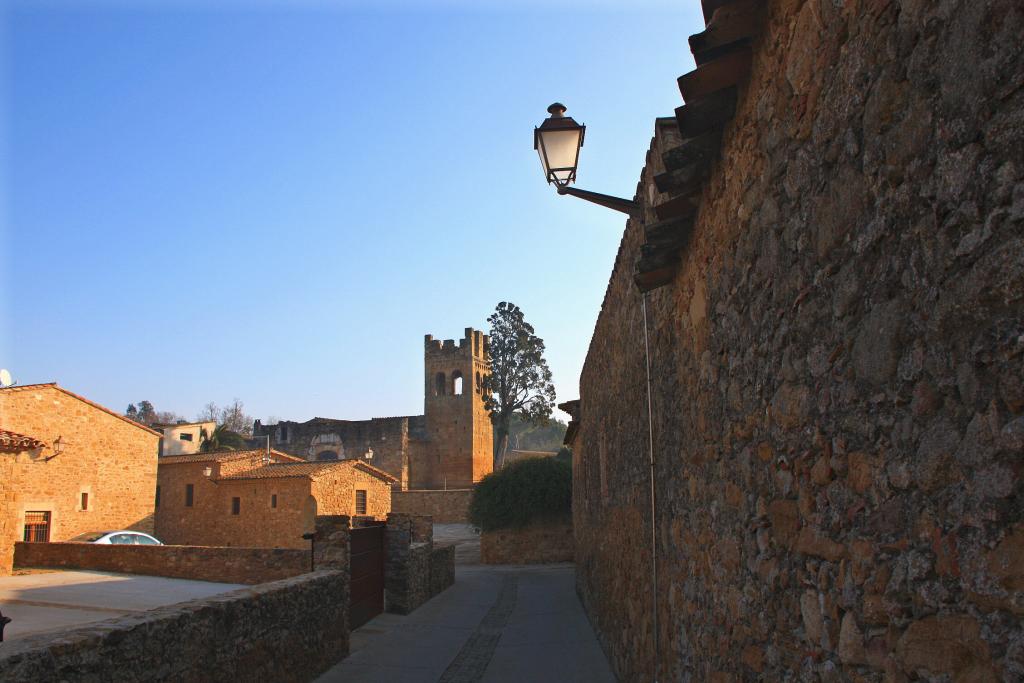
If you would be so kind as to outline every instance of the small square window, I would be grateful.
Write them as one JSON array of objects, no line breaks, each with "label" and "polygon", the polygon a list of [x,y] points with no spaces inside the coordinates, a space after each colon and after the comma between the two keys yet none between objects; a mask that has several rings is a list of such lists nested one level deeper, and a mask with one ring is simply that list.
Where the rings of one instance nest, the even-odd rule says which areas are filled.
[{"label": "small square window", "polygon": [[365,515],[367,512],[367,490],[355,490],[355,513],[358,515]]},{"label": "small square window", "polygon": [[193,434],[184,432],[179,434],[179,439],[182,441],[189,441],[189,442],[193,441]]},{"label": "small square window", "polygon": [[89,509],[89,492],[81,492],[80,506],[82,511],[85,511]]},{"label": "small square window", "polygon": [[277,495],[276,493],[271,495],[271,508],[277,508],[277,502],[278,504]]},{"label": "small square window", "polygon": [[240,497],[232,497],[232,515],[240,515]]}]

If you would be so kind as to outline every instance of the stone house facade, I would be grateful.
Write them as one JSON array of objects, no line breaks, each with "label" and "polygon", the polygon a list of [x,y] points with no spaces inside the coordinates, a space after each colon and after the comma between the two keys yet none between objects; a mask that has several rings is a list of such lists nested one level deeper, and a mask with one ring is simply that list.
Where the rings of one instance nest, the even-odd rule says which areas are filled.
[{"label": "stone house facade", "polygon": [[166,456],[159,459],[156,516],[156,535],[163,543],[186,545],[285,548],[308,548],[310,543],[300,537],[312,530],[317,515],[342,515],[384,520],[391,508],[390,498],[394,477],[359,460],[313,462],[275,451],[262,450],[230,451],[182,456]]},{"label": "stone house facade", "polygon": [[305,422],[282,421],[274,425],[263,425],[257,420],[252,431],[255,439],[269,434],[274,449],[312,461],[360,459],[392,475],[399,489],[451,489],[471,486],[493,469],[493,438],[490,417],[484,406],[483,378],[489,371],[487,334],[466,327],[463,339],[440,341],[426,334],[424,353],[424,415],[389,417],[358,421],[341,420],[317,417]]},{"label": "stone house facade", "polygon": [[209,434],[213,433],[217,425],[215,421],[202,421],[192,423],[156,424],[150,425],[162,434],[159,446],[159,455],[164,456],[195,454],[199,452],[202,444],[202,434],[204,430]]},{"label": "stone house facade", "polygon": [[10,572],[13,540],[63,541],[85,532],[112,529],[131,529],[152,533],[157,452],[159,433],[52,383],[0,388],[0,429],[8,434],[25,435],[24,439],[8,438],[0,449],[0,573]]},{"label": "stone house facade", "polygon": [[[583,370],[568,437],[574,452],[574,516],[578,590],[620,680],[1024,681],[1024,523],[1021,470],[1024,434],[1024,10],[1012,0],[934,2],[773,0],[767,2],[704,0],[706,28],[689,39],[698,68],[678,79],[685,103],[672,118],[660,118],[635,197],[641,212],[627,223]],[[652,444],[649,435],[645,333],[649,338]]]}]

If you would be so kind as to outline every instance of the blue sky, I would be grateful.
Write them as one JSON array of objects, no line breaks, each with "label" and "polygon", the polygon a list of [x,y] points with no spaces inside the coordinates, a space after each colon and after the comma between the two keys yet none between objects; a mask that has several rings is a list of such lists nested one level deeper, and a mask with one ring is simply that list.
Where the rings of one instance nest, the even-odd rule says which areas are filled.
[{"label": "blue sky", "polygon": [[205,403],[241,398],[252,416],[303,420],[317,415],[353,419],[422,412],[422,335],[457,339],[467,325],[486,330],[486,319],[500,300],[516,302],[546,341],[559,401],[576,398],[579,375],[624,224],[624,216],[556,193],[543,182],[531,135],[556,99],[588,127],[578,186],[628,197],[634,190],[656,118],[682,103],[674,79],[692,67],[685,37],[701,29],[698,2],[614,3],[244,3],[158,2],[141,11],[116,2],[14,2],[3,5],[0,66],[3,78],[0,274],[0,362],[23,384],[51,380],[117,410],[143,398],[192,418]]}]

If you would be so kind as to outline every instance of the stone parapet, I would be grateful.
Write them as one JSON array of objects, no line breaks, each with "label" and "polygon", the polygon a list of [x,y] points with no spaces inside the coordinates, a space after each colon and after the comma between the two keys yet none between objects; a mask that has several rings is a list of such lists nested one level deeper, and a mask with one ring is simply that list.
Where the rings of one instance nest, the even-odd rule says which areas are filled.
[{"label": "stone parapet", "polygon": [[90,624],[73,629],[35,635],[4,643],[0,651],[0,669],[4,683],[31,683],[56,680],[72,683],[91,681],[128,680],[144,683],[163,681],[266,681],[303,683],[313,679],[348,654],[349,644],[347,621],[349,576],[344,571],[320,571],[204,599],[191,601]]},{"label": "stone parapet", "polygon": [[110,545],[86,543],[29,543],[19,542],[15,544],[14,565],[19,568],[81,569],[230,583],[258,584],[294,576],[310,571],[310,554],[308,550],[287,549],[183,546]]},{"label": "stone parapet", "polygon": [[505,529],[481,532],[481,560],[483,564],[541,564],[561,562],[572,562],[574,558],[574,548],[573,529],[571,520],[535,524],[519,529]]},{"label": "stone parapet", "polygon": [[392,513],[388,515],[386,538],[385,583],[387,611],[402,614],[408,614],[454,582],[454,546],[434,546],[429,517]]},{"label": "stone parapet", "polygon": [[430,560],[430,597],[434,596],[454,584],[454,567],[455,545],[448,543],[435,545],[432,549]]}]

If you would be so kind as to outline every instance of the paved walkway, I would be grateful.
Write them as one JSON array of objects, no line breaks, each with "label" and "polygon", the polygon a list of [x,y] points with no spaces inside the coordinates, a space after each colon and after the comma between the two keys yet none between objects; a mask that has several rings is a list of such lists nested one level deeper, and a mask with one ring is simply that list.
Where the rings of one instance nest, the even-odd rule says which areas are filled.
[{"label": "paved walkway", "polygon": [[574,590],[574,567],[570,565],[505,567],[457,566],[455,584],[406,617],[384,613],[351,634],[351,655],[319,678],[318,683],[551,683],[599,683],[615,681]]},{"label": "paved walkway", "polygon": [[194,599],[206,597],[246,587],[242,585],[90,571],[53,571],[0,577],[0,610],[13,621],[5,628],[5,642],[44,631],[59,630],[121,615]]}]

